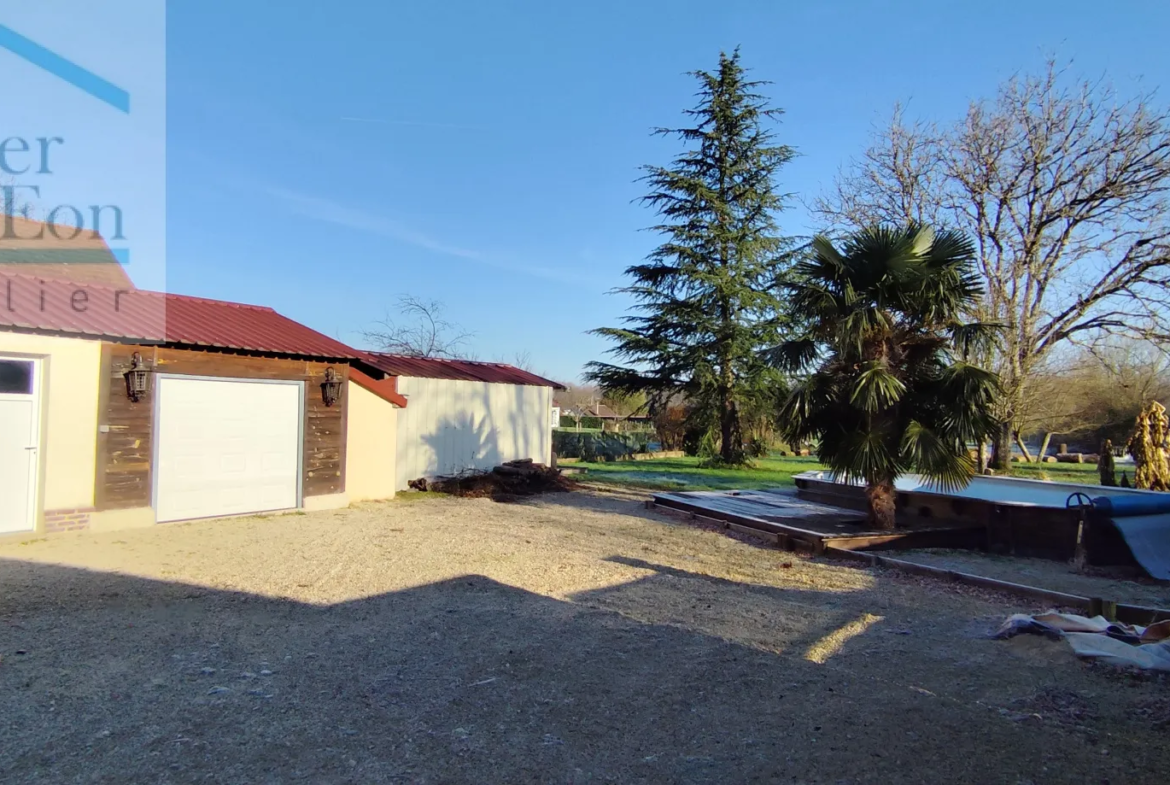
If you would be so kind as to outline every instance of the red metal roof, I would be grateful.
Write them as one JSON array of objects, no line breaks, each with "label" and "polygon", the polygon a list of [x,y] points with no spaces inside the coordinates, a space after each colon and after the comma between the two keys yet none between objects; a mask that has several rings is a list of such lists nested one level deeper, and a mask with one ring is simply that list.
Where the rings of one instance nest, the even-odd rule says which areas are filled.
[{"label": "red metal roof", "polygon": [[277,313],[271,308],[173,294],[124,289],[96,284],[44,279],[0,270],[0,326],[105,338],[336,359],[350,359],[368,363],[363,353]]},{"label": "red metal roof", "polygon": [[507,364],[452,359],[422,358],[368,351],[369,362],[386,373],[395,376],[474,381],[507,384],[552,387],[556,389],[565,389],[564,385]]}]

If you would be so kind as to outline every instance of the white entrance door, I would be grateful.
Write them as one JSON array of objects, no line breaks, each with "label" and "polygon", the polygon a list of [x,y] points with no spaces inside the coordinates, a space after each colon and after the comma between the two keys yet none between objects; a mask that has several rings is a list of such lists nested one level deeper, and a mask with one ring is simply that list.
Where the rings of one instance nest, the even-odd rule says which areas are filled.
[{"label": "white entrance door", "polygon": [[35,528],[35,498],[38,458],[38,366],[37,361],[0,357],[0,533],[29,531]]},{"label": "white entrance door", "polygon": [[266,382],[162,376],[157,379],[156,483],[155,488],[156,521],[161,522],[295,508],[299,504],[302,386],[300,382]]}]

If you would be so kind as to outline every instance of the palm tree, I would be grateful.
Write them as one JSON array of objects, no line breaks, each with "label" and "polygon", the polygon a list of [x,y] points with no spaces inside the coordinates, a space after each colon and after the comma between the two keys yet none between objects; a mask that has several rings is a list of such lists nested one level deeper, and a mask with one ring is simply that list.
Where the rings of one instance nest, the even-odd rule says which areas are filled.
[{"label": "palm tree", "polygon": [[810,256],[795,267],[789,288],[793,310],[804,325],[801,334],[770,352],[773,363],[792,374],[807,373],[780,409],[780,428],[789,442],[818,440],[818,457],[838,480],[865,482],[870,523],[885,530],[895,528],[895,478],[914,470],[942,489],[964,487],[976,470],[966,445],[990,437],[997,424],[990,411],[999,387],[996,375],[965,361],[973,351],[986,348],[995,335],[995,325],[962,323],[960,316],[976,305],[983,291],[974,269],[974,247],[963,234],[912,225],[904,229],[873,227],[848,238],[839,250],[823,235],[813,239]]}]

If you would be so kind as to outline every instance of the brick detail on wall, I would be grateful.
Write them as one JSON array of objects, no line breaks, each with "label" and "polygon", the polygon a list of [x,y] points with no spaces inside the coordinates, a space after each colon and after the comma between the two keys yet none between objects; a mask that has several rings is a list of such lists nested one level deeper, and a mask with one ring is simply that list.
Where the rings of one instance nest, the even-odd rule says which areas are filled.
[{"label": "brick detail on wall", "polygon": [[91,509],[65,509],[59,510],[46,511],[44,517],[46,533],[87,530],[90,525],[90,514],[95,511]]}]

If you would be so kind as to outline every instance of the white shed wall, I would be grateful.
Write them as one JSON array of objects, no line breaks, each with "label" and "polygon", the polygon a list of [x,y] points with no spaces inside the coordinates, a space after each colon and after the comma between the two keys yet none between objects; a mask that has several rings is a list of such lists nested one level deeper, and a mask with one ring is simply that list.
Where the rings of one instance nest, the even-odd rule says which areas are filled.
[{"label": "white shed wall", "polygon": [[506,461],[527,458],[547,464],[551,461],[550,411],[552,404],[552,388],[547,387],[408,377],[398,377],[398,392],[408,397],[408,406],[398,412],[396,490],[406,489],[408,481],[421,477],[431,478],[470,469],[490,469]]}]

